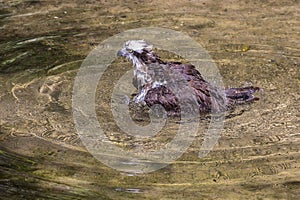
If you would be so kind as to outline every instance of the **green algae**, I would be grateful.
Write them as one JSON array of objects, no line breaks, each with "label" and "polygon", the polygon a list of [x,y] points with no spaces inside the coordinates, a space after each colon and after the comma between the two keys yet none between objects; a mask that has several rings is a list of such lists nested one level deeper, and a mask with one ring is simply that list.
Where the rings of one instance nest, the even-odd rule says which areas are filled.
[{"label": "green algae", "polygon": [[44,41],[37,40],[30,42],[15,42],[13,43],[9,42],[5,47],[0,49],[0,73],[15,73],[20,71],[37,69],[46,70],[51,68],[57,65],[73,59],[73,57],[67,54],[63,49],[58,46],[53,45],[49,44],[49,41]]},{"label": "green algae", "polygon": [[41,169],[38,165],[42,161],[38,161],[35,157],[35,161],[31,158],[25,156],[21,156],[17,154],[5,149],[1,149],[0,156],[0,172],[1,176],[0,181],[0,190],[2,194],[2,198],[8,198],[13,199],[18,198],[27,199],[31,198],[40,199],[75,199],[90,198],[111,199],[100,193],[94,192],[88,189],[67,184],[62,181],[57,180],[57,177],[64,176],[70,176],[70,172],[74,172],[72,168],[68,169],[64,169],[65,173],[53,174],[49,173],[49,171]]}]

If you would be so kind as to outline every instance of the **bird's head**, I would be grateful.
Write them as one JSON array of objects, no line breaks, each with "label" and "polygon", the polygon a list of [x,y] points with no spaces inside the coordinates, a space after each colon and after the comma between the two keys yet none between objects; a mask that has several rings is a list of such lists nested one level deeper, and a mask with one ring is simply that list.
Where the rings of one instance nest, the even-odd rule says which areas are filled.
[{"label": "bird's head", "polygon": [[130,40],[126,42],[125,43],[122,49],[118,51],[117,56],[119,56],[124,57],[133,62],[134,65],[141,65],[153,63],[161,60],[159,58],[157,55],[156,56],[152,50],[152,45],[148,44],[146,41],[142,40]]}]

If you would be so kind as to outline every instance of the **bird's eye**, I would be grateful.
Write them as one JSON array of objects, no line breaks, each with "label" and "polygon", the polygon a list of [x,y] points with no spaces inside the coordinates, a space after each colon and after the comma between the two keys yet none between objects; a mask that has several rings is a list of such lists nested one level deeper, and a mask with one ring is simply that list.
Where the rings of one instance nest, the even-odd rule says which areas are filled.
[{"label": "bird's eye", "polygon": [[133,53],[133,50],[131,49],[128,50],[129,53]]}]

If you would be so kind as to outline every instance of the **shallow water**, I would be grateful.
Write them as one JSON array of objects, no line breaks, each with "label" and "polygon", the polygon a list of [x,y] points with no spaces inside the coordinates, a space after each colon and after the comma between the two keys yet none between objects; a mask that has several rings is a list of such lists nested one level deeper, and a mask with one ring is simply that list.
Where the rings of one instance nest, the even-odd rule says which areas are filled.
[{"label": "shallow water", "polygon": [[[300,54],[299,15],[298,1],[259,1],[251,2],[229,1],[218,2],[210,1],[164,1],[164,5],[157,1],[127,1],[120,3],[116,1],[40,1],[9,0],[0,3],[0,155],[0,189],[3,199],[178,199],[298,199],[300,194],[299,111]],[[96,159],[88,152],[77,134],[72,115],[72,94],[74,79],[83,60],[96,46],[109,37],[126,30],[150,26],[162,27],[176,30],[189,35],[206,49],[215,61],[223,78],[225,86],[242,86],[250,83],[265,89],[261,100],[253,104],[241,106],[227,117],[218,142],[205,158],[199,158],[198,155],[209,120],[205,119],[200,120],[198,133],[193,143],[181,157],[164,168],[146,174],[126,173],[110,168]],[[111,95],[113,88],[120,77],[131,68],[130,64],[121,59],[116,59],[98,83],[96,103],[97,118],[109,139],[117,146],[126,150],[145,151],[158,149],[170,141],[177,131],[180,124],[175,120],[169,120],[163,131],[152,140],[146,139],[133,140],[132,136],[123,134],[115,122],[111,110]],[[149,119],[134,113],[138,124],[145,125],[149,123]],[[165,58],[179,60],[175,56],[161,55]],[[126,162],[129,166],[135,163]]]}]

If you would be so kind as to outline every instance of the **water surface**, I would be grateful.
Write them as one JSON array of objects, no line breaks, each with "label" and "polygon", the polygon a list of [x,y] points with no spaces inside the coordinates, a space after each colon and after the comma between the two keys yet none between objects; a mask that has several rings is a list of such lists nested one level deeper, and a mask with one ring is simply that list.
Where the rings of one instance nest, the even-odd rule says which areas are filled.
[{"label": "water surface", "polygon": [[[229,1],[218,2],[212,1],[163,1],[126,1],[121,3],[117,1],[70,1],[10,0],[0,3],[0,158],[0,189],[3,199],[174,199],[299,199],[300,188],[299,119],[300,46],[298,1],[259,1],[251,2]],[[107,167],[93,157],[83,146],[74,126],[71,103],[74,78],[83,60],[91,50],[104,40],[113,35],[132,28],[148,27],[149,26],[162,27],[180,31],[190,36],[208,51],[218,66],[225,85],[235,87],[249,84],[256,85],[264,89],[264,96],[259,102],[239,107],[232,116],[227,118],[219,140],[213,151],[203,158],[198,158],[199,151],[208,122],[206,119],[200,121],[201,128],[195,141],[182,157],[163,169],[147,174],[124,173]],[[112,89],[118,78],[131,68],[130,64],[118,58],[108,69],[98,84],[97,112],[99,121],[106,131],[107,136],[117,145],[127,150],[139,146],[145,150],[159,148],[162,142],[168,142],[177,131],[178,123],[171,121],[165,129],[156,139],[131,142],[132,138],[121,132],[114,122],[110,108],[110,101]],[[148,123],[144,118],[137,123]]]}]

